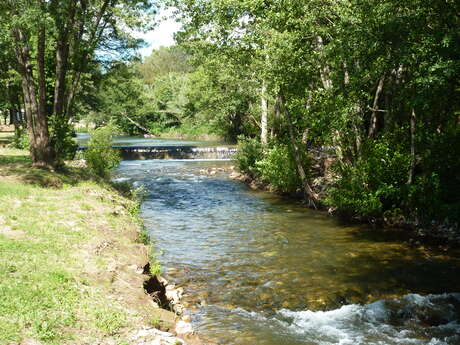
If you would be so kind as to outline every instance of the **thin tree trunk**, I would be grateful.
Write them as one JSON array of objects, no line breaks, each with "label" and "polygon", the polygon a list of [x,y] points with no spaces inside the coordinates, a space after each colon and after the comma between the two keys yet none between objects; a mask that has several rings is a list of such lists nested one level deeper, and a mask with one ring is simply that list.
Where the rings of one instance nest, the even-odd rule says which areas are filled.
[{"label": "thin tree trunk", "polygon": [[282,110],[283,109],[286,119],[288,125],[289,135],[294,155],[295,162],[299,176],[302,182],[303,191],[309,207],[317,208],[318,196],[311,187],[308,182],[307,175],[303,167],[298,145],[297,144],[295,139],[294,130],[291,117],[289,112],[285,104],[283,95],[280,95],[280,101]]},{"label": "thin tree trunk", "polygon": [[378,104],[380,96],[381,93],[383,89],[385,76],[382,76],[379,80],[379,82],[376,91],[373,103],[372,114],[370,122],[368,134],[368,138],[373,138],[375,135],[377,131],[378,121]]},{"label": "thin tree trunk", "polygon": [[146,128],[141,125],[135,121],[131,119],[128,115],[124,114],[128,120],[129,121],[137,127],[148,134],[153,135],[155,134],[152,133]]},{"label": "thin tree trunk", "polygon": [[[332,88],[333,85],[330,76],[330,69],[329,67],[326,63],[324,66],[319,68],[319,69],[321,80],[323,84],[324,89],[328,90]],[[320,52],[324,50],[324,45],[323,40],[321,36],[317,36],[316,38],[317,44],[318,49]]]},{"label": "thin tree trunk", "polygon": [[[79,87],[82,72],[85,70],[89,59],[104,31],[107,23],[102,21],[105,14],[110,3],[110,0],[104,0],[95,18],[94,25],[90,31],[88,42],[90,47],[84,50],[81,55],[76,57],[76,67],[75,72],[72,78],[70,91],[68,93],[66,101],[66,113],[69,114],[73,104],[74,99]],[[74,41],[76,47],[74,50],[75,52],[80,50],[80,41],[85,33],[81,25],[78,35]],[[82,12],[82,16],[87,16],[91,14],[85,11],[89,8],[87,1],[81,1]]]},{"label": "thin tree trunk", "polygon": [[344,165],[345,163],[345,157],[342,149],[340,137],[340,133],[338,130],[334,130],[333,133],[332,137],[333,147],[334,147],[336,156],[339,163],[339,164]]},{"label": "thin tree trunk", "polygon": [[65,80],[67,71],[67,67],[68,51],[67,43],[65,43],[60,40],[58,43],[58,47],[56,51],[56,71],[55,86],[54,95],[53,114],[60,116],[64,116],[64,97],[66,88],[65,84]]},{"label": "thin tree trunk", "polygon": [[279,94],[276,97],[276,99],[274,105],[274,114],[273,123],[274,121],[271,131],[271,137],[275,137],[277,130],[279,133],[279,125],[281,117],[281,100]]},{"label": "thin tree trunk", "polygon": [[350,79],[348,69],[347,63],[346,65],[345,61],[343,65],[344,69],[344,85],[347,86],[349,85]]},{"label": "thin tree trunk", "polygon": [[410,168],[409,170],[407,184],[410,185],[413,183],[414,178],[414,174],[416,162],[415,138],[416,132],[416,114],[414,108],[412,108],[412,111],[410,119],[410,123],[411,145],[411,155]]},{"label": "thin tree trunk", "polygon": [[45,63],[45,45],[46,41],[45,34],[45,26],[40,26],[37,44],[37,58],[38,80],[38,95],[39,109],[40,117],[47,117],[46,110],[46,86]]},{"label": "thin tree trunk", "polygon": [[261,97],[261,141],[262,145],[266,146],[268,142],[268,103],[266,94],[267,90],[266,82],[264,81],[262,82]]}]

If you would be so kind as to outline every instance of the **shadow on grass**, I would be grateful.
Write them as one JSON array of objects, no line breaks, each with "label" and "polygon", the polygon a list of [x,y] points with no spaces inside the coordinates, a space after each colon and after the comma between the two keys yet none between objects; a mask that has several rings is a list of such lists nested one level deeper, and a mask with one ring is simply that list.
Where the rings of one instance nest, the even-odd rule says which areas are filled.
[{"label": "shadow on grass", "polygon": [[6,150],[0,150],[0,180],[2,176],[25,183],[46,188],[61,188],[65,185],[76,185],[81,182],[90,181],[113,188],[121,195],[130,199],[135,198],[135,194],[132,189],[130,184],[115,182],[102,178],[93,174],[87,168],[66,166],[58,171],[53,171],[45,168],[33,167],[29,155],[24,151],[14,150],[9,154],[4,154]]},{"label": "shadow on grass", "polygon": [[65,184],[70,185],[77,185],[79,182],[92,180],[100,182],[100,179],[91,174],[87,169],[82,168],[66,167],[58,171],[54,171],[43,168],[33,167],[30,157],[24,152],[19,151],[11,154],[0,154],[0,176],[5,176],[22,182],[43,187],[54,188],[62,188]]}]

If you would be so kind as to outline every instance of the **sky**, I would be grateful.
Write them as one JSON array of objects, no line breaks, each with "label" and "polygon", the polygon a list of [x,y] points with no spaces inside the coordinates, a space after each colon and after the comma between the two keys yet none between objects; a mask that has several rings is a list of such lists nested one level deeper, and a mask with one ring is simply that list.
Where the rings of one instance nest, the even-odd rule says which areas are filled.
[{"label": "sky", "polygon": [[170,46],[175,43],[173,37],[174,33],[178,31],[182,26],[178,23],[174,21],[176,20],[170,18],[174,9],[170,8],[171,9],[164,9],[159,12],[157,16],[159,23],[154,30],[146,33],[137,33],[136,37],[145,39],[144,40],[150,45],[145,48],[139,49],[139,53],[144,57],[149,56],[153,49],[157,49],[161,46]]}]

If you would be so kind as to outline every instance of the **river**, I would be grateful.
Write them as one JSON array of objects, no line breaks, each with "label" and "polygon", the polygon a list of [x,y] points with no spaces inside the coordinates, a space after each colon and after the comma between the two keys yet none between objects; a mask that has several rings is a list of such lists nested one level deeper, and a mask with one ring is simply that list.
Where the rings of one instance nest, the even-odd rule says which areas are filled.
[{"label": "river", "polygon": [[400,344],[459,345],[460,339],[460,258],[442,252],[409,245],[402,234],[392,231],[383,232],[367,228],[342,224],[336,219],[320,212],[311,211],[294,202],[286,200],[269,193],[252,191],[244,185],[230,180],[224,171],[211,176],[202,172],[209,167],[226,168],[232,163],[225,161],[212,161],[149,160],[145,161],[123,161],[117,171],[118,179],[131,182],[135,187],[142,187],[146,198],[140,211],[148,231],[155,242],[166,278],[185,289],[184,299],[194,327],[203,340],[220,344],[253,345]]}]

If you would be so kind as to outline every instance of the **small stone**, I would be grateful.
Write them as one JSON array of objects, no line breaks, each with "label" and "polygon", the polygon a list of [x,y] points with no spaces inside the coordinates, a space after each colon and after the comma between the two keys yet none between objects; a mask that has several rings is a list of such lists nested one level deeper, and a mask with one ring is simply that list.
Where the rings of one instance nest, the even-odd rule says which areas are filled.
[{"label": "small stone", "polygon": [[19,344],[22,345],[42,345],[40,344],[42,343],[37,340],[29,338],[25,339]]},{"label": "small stone", "polygon": [[191,324],[191,323],[181,320],[177,322],[175,330],[176,330],[177,334],[187,334],[193,332],[193,330]]}]

